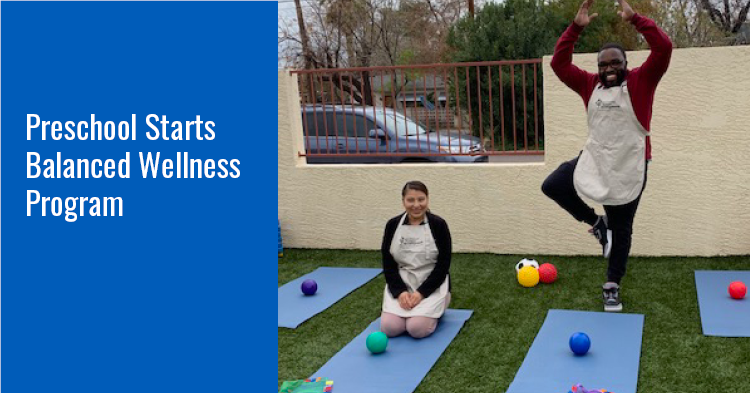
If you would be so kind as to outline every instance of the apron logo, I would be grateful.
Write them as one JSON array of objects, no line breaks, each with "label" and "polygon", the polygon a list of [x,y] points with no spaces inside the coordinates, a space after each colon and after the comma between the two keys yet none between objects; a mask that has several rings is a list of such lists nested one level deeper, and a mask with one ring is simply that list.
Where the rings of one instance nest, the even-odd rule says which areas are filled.
[{"label": "apron logo", "polygon": [[598,109],[604,109],[606,110],[616,108],[620,108],[616,101],[603,101],[600,99],[598,99],[595,104],[600,108]]},{"label": "apron logo", "polygon": [[414,245],[422,244],[424,240],[417,238],[411,238],[401,237],[400,242],[401,245],[409,246]]}]

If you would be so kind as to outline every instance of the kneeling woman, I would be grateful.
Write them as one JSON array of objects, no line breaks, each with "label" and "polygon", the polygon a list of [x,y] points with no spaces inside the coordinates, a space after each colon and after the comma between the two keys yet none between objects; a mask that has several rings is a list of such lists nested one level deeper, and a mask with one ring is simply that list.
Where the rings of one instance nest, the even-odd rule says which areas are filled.
[{"label": "kneeling woman", "polygon": [[418,338],[426,337],[433,333],[450,300],[449,270],[451,261],[452,243],[448,226],[444,219],[428,211],[429,197],[427,187],[420,181],[407,182],[402,191],[402,201],[406,212],[389,220],[386,226],[381,249],[386,286],[384,295],[381,320],[381,330],[390,337],[399,335],[406,331],[413,337]]}]

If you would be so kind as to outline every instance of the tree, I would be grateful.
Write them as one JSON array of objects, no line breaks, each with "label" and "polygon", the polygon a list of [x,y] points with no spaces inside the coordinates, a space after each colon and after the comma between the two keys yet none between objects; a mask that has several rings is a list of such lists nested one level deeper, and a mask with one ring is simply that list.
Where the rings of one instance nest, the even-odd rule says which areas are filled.
[{"label": "tree", "polygon": [[[445,37],[450,26],[465,8],[462,1],[418,0],[317,0],[307,2],[304,16],[298,14],[299,30],[281,27],[280,45],[294,44],[289,51],[297,66],[309,61],[311,68],[340,68],[402,65],[437,62],[445,59],[446,50]],[[337,96],[336,99],[351,99],[361,104],[374,105],[373,79],[382,74],[368,71],[356,72],[340,72],[334,71],[321,78],[324,85],[334,84],[336,91],[323,85],[315,88],[315,96],[346,95],[346,97]],[[410,79],[415,77],[414,72],[399,72],[389,72],[386,95],[397,95]],[[304,49],[304,27],[309,33],[309,51]],[[303,50],[297,54],[293,51],[301,45]],[[380,89],[386,89],[385,83]],[[304,17],[306,24],[301,22]]]},{"label": "tree", "polygon": [[[486,141],[493,141],[497,150],[513,150],[536,145],[543,141],[542,87],[541,67],[525,66],[465,67],[447,77],[452,106],[461,108],[471,116],[467,119],[473,134],[484,136]],[[541,0],[507,0],[504,4],[487,3],[476,13],[475,18],[464,17],[449,31],[448,42],[452,50],[452,60],[456,62],[470,62],[508,60],[537,59],[552,52],[558,34],[564,29],[565,23],[551,11],[550,7]],[[548,28],[529,28],[544,25]],[[536,90],[532,89],[536,77]],[[526,113],[522,112],[525,104]],[[502,86],[502,94],[498,93]]]},{"label": "tree", "polygon": [[727,37],[711,20],[708,12],[704,10],[699,0],[657,0],[654,18],[659,26],[670,36],[675,47],[698,47],[726,45]]},{"label": "tree", "polygon": [[[317,2],[308,2],[309,7],[305,9],[306,28],[309,38],[309,50],[301,53],[292,53],[293,61],[299,68],[300,59],[311,63],[313,69],[327,68],[366,67],[370,65],[371,46],[380,38],[367,33],[373,32],[365,23],[353,23],[362,19],[355,14],[366,11],[370,0],[321,0]],[[338,101],[350,100],[365,105],[373,105],[371,80],[367,72],[333,72],[322,74],[300,74],[302,89],[307,81],[311,87],[306,87],[302,94],[308,96],[307,102],[320,102],[326,99]],[[301,28],[296,32],[287,26],[281,28],[280,44],[285,43],[303,44],[304,36],[300,36]],[[295,46],[289,46],[289,51],[293,51]],[[306,53],[310,54],[309,59]]]},{"label": "tree", "polygon": [[474,19],[467,17],[461,18],[449,32],[447,41],[452,50],[452,60],[458,62],[510,60],[538,58],[551,53],[556,39],[563,25],[560,19],[550,12],[551,8],[545,5],[542,0],[509,0],[504,3],[488,3],[478,10]]},{"label": "tree", "polygon": [[467,1],[427,0],[401,0],[399,11],[403,16],[406,22],[404,26],[406,34],[400,57],[400,64],[426,64],[439,63],[451,60],[450,49],[446,39],[450,29],[467,11]]},{"label": "tree", "polygon": [[[627,50],[645,49],[647,45],[641,36],[630,23],[624,22],[621,17],[617,15],[619,4],[612,2],[600,1],[594,3],[591,12],[600,14],[591,24],[587,26],[576,44],[576,52],[589,53],[598,52],[602,45],[609,42],[616,42],[620,44]],[[558,37],[573,20],[581,5],[582,0],[559,0],[551,4],[551,12],[565,24],[557,33]],[[653,18],[656,12],[656,8],[651,0],[629,0],[628,2],[636,12]]]},{"label": "tree", "polygon": [[701,7],[708,12],[711,19],[723,32],[734,35],[738,33],[747,19],[750,8],[750,0],[700,0]]},{"label": "tree", "polygon": [[308,69],[312,68],[312,62],[313,58],[309,46],[309,40],[304,22],[304,19],[302,11],[301,0],[295,0],[295,7],[298,20],[298,25],[301,45],[302,45],[303,56],[305,60],[305,68]]}]

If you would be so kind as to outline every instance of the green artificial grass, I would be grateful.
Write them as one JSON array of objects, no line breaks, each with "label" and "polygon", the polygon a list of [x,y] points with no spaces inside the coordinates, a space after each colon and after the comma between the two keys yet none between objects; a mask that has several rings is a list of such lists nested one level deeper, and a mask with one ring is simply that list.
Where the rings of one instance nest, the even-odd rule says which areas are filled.
[{"label": "green artificial grass", "polygon": [[[473,309],[474,313],[416,390],[417,393],[470,392],[504,392],[512,381],[545,318],[547,309],[602,311],[601,288],[606,272],[606,260],[594,257],[470,254],[454,254],[451,269],[453,293],[451,308]],[[702,335],[693,270],[750,270],[750,257],[692,258],[630,258],[621,293],[625,312],[645,314],[645,320],[638,385],[639,393],[750,392],[750,338],[707,337]],[[309,377],[379,316],[385,282],[382,274],[328,309],[305,322],[296,329],[278,328],[278,382]],[[348,267],[381,267],[380,253],[376,251],[324,250],[294,250],[287,250],[278,263],[278,286],[323,266]],[[552,263],[558,268],[559,280],[553,284],[524,289],[516,282],[514,265],[524,257]],[[544,378],[544,365],[539,366],[539,376]]]}]

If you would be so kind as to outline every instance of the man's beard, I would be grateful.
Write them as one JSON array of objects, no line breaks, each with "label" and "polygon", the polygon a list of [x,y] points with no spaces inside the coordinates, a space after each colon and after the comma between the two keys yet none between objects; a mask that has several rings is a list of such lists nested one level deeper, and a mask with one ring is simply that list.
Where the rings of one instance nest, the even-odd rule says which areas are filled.
[{"label": "man's beard", "polygon": [[617,86],[621,85],[624,81],[626,76],[626,69],[621,69],[616,71],[616,76],[617,76],[616,80],[612,81],[608,81],[607,78],[608,74],[599,73],[599,77],[601,84],[605,87],[610,87]]}]

